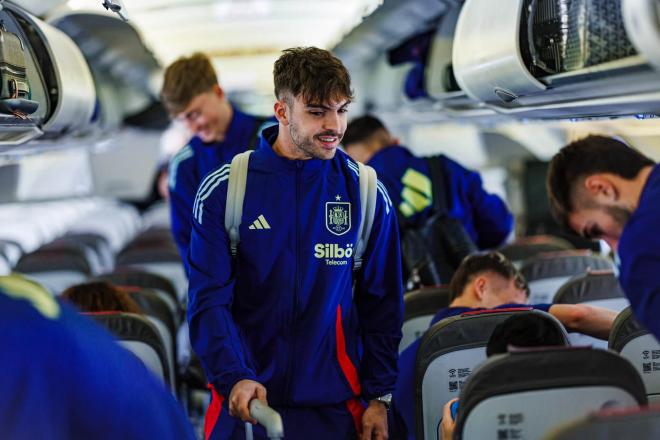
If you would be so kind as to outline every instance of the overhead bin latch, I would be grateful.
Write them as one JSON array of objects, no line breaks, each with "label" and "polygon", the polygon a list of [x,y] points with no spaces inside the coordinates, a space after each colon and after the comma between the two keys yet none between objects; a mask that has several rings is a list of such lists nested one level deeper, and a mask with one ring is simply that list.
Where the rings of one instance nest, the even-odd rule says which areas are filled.
[{"label": "overhead bin latch", "polygon": [[119,0],[103,0],[102,6],[106,9],[117,14],[120,18],[126,22],[128,22],[128,19],[124,12],[122,12],[123,6]]}]

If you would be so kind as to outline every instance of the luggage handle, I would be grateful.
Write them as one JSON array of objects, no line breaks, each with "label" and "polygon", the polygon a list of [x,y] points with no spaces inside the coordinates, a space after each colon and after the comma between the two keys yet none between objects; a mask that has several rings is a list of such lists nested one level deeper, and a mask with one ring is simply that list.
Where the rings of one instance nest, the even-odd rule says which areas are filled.
[{"label": "luggage handle", "polygon": [[[279,413],[257,399],[253,399],[249,404],[250,414],[252,418],[253,418],[266,429],[268,438],[275,440],[283,439],[284,436],[282,419]],[[248,422],[246,425],[247,440],[252,440],[252,427]]]}]

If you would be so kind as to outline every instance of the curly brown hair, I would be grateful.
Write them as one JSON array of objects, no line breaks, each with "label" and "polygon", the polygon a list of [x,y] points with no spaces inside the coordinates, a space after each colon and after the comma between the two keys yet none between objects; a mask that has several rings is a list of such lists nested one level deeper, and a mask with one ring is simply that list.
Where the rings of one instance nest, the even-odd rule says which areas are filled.
[{"label": "curly brown hair", "polygon": [[296,47],[285,50],[274,65],[274,90],[277,100],[287,100],[287,93],[294,97],[301,96],[308,103],[322,104],[330,101],[353,100],[353,92],[350,85],[351,79],[347,70],[340,60],[328,51],[314,47]]}]

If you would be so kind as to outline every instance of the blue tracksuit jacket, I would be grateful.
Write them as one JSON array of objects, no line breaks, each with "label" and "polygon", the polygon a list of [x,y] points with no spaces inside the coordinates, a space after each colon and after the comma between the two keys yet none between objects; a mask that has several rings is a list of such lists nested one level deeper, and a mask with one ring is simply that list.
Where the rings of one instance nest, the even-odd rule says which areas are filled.
[{"label": "blue tracksuit jacket", "polygon": [[[354,277],[352,259],[360,218],[357,165],[340,150],[332,160],[289,160],[275,154],[271,146],[277,137],[278,127],[264,129],[260,147],[251,155],[244,203],[237,260],[232,262],[224,220],[229,165],[219,168],[204,179],[196,198],[189,256],[190,278],[188,315],[191,340],[209,379],[221,396],[227,397],[235,383],[242,379],[254,379],[266,386],[270,405],[292,408],[342,404],[358,396],[369,399],[392,392],[396,378],[397,347],[401,336],[402,312],[402,287],[399,244],[395,212],[386,191],[379,184],[375,220],[360,272]],[[285,420],[285,429],[294,427]]]},{"label": "blue tracksuit jacket", "polygon": [[[456,162],[443,155],[441,159],[443,163],[448,207],[450,216],[460,221],[469,235],[480,249],[495,248],[502,244],[512,230],[513,224],[513,217],[502,200],[496,195],[487,193],[483,188],[480,174],[463,167]],[[380,179],[386,187],[395,206],[399,208],[402,215],[413,223],[425,220],[430,215],[432,206],[432,188],[428,163],[422,158],[418,158],[404,147],[393,145],[381,150],[372,157],[368,164],[376,170]]]},{"label": "blue tracksuit jacket", "polygon": [[198,136],[194,136],[187,145],[174,155],[170,161],[168,173],[169,198],[172,233],[183,261],[186,266],[186,257],[190,239],[191,224],[190,224],[192,208],[196,192],[202,178],[211,171],[222,164],[230,161],[235,155],[257,145],[249,145],[255,132],[258,128],[259,120],[232,107],[234,113],[224,140],[218,143],[204,143]]},{"label": "blue tracksuit jacket", "polygon": [[0,376],[0,423],[3,439],[42,439],[59,440],[82,439],[194,439],[192,429],[181,408],[164,385],[153,376],[135,356],[119,346],[108,333],[64,304],[59,304],[47,292],[30,282],[13,277],[0,277],[0,351],[5,361]]},{"label": "blue tracksuit jacket", "polygon": [[641,194],[638,206],[624,227],[618,246],[618,254],[620,262],[619,271],[619,282],[629,301],[636,317],[656,338],[660,340],[660,321],[658,317],[660,310],[660,278],[657,274],[660,270],[660,236],[657,231],[660,224],[660,165],[656,165],[649,176]]},{"label": "blue tracksuit jacket", "polygon": [[[421,338],[419,338],[401,353],[398,364],[399,372],[394,393],[392,410],[389,414],[389,419],[390,438],[397,440],[415,440],[415,398],[414,394],[415,386],[414,382],[417,353],[421,344]],[[431,326],[444,319],[472,311],[485,310],[484,308],[454,307],[448,307],[439,310],[433,318],[430,325]],[[533,308],[547,313],[552,304],[534,304]],[[495,308],[530,307],[526,304],[505,304]]]}]

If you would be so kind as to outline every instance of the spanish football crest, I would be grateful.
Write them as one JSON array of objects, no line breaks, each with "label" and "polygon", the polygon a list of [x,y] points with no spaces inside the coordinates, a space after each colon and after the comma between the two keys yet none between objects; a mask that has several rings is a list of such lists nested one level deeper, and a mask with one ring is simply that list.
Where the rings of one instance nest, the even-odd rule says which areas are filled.
[{"label": "spanish football crest", "polygon": [[[350,202],[326,202],[325,208],[326,228],[332,233],[336,235],[342,235],[349,231],[351,227],[351,206]],[[335,199],[340,200],[339,195]]]}]

